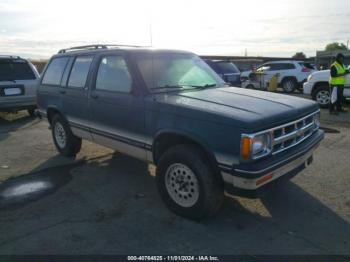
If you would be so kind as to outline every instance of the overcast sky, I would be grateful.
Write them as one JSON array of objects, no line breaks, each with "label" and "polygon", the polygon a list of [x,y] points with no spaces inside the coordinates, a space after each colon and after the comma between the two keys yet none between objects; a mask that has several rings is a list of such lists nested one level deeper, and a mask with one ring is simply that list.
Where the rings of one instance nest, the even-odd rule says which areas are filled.
[{"label": "overcast sky", "polygon": [[301,50],[309,56],[314,56],[316,50],[323,49],[328,42],[339,41],[345,43],[350,37],[350,0],[227,0],[116,0],[112,1],[104,0],[0,0],[0,54],[16,54],[33,58],[47,58],[62,48],[83,44],[98,43],[108,43],[150,45],[152,36],[153,47],[191,50],[199,54],[213,54],[244,55],[246,48],[249,55],[272,56],[290,56]]}]

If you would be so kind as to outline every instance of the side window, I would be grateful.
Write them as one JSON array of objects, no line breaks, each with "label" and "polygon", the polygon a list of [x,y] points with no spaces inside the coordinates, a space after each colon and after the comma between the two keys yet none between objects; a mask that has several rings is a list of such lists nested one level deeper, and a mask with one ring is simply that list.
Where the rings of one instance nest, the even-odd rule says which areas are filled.
[{"label": "side window", "polygon": [[295,69],[295,65],[290,63],[281,64],[283,65],[283,69],[282,67],[283,70],[288,70]]},{"label": "side window", "polygon": [[289,63],[279,63],[275,64],[272,64],[272,70],[276,71],[281,70],[288,70],[295,69],[295,66],[293,64]]},{"label": "side window", "polygon": [[96,81],[96,90],[104,90],[122,92],[130,92],[132,83],[131,77],[129,72],[125,61],[123,57],[119,56],[106,56],[102,58],[98,71]]},{"label": "side window", "polygon": [[90,67],[91,63],[92,63],[93,57],[91,56],[81,56],[76,58],[74,63],[69,77],[68,86],[71,87],[78,88],[82,88],[85,86]]},{"label": "side window", "polygon": [[43,77],[42,84],[47,85],[60,85],[60,84],[64,70],[68,61],[68,57],[62,57],[60,58],[54,58],[50,63],[47,68],[45,73]]}]

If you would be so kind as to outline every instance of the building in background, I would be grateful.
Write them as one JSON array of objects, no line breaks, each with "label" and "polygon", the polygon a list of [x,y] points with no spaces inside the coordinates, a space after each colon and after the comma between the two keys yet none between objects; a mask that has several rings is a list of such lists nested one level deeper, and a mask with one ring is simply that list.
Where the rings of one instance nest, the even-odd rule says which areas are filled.
[{"label": "building in background", "polygon": [[335,58],[335,57],[338,53],[342,53],[345,57],[345,65],[350,65],[350,50],[341,50],[337,51],[317,51],[316,54],[315,62],[318,69],[329,69],[331,64],[334,62]]}]

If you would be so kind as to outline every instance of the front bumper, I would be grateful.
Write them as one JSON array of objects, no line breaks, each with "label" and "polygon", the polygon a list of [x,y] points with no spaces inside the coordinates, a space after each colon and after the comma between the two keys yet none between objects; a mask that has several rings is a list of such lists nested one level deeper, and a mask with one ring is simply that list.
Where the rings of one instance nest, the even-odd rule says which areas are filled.
[{"label": "front bumper", "polygon": [[315,83],[310,82],[307,82],[303,83],[303,93],[307,95],[311,95],[314,84]]},{"label": "front bumper", "polygon": [[251,164],[249,168],[235,168],[230,172],[221,171],[224,182],[225,192],[230,195],[236,195],[254,198],[259,197],[269,190],[269,188],[282,180],[288,180],[296,175],[313,162],[313,153],[319,145],[321,140],[324,138],[324,131],[318,130],[315,134],[299,146],[295,147],[294,153],[285,156],[277,161],[273,161],[269,164],[265,163],[255,164],[257,165]]}]

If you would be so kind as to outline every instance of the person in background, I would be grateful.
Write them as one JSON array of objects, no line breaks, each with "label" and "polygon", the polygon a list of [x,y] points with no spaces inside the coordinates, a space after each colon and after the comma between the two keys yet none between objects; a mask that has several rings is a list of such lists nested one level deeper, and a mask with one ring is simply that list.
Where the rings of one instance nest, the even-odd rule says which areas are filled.
[{"label": "person in background", "polygon": [[[338,112],[346,112],[342,107],[342,106],[344,87],[346,80],[346,75],[349,74],[349,70],[347,70],[344,64],[344,60],[345,58],[343,54],[339,53],[340,54],[337,54],[335,62],[331,65],[331,74],[329,82],[330,86],[330,93],[332,98],[332,93],[335,87],[337,88],[337,97],[336,101],[332,104],[332,99],[330,99],[330,104],[329,109],[331,114],[338,114]],[[336,106],[336,110],[338,111],[335,111],[335,105]]]}]

